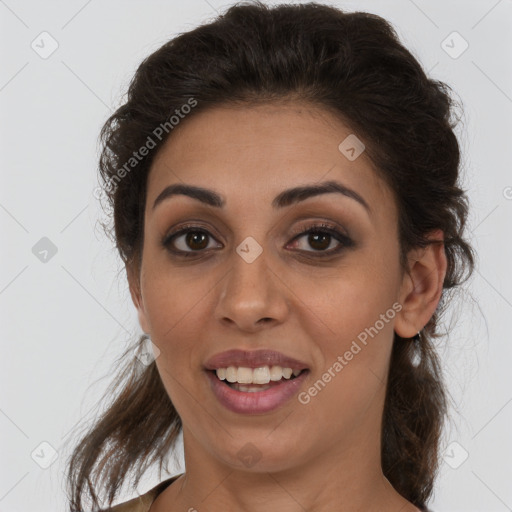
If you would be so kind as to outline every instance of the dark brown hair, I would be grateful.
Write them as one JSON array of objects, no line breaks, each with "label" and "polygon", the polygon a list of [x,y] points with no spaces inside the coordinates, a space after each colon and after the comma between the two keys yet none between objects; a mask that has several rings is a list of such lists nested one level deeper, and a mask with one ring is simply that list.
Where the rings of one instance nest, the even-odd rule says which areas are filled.
[{"label": "dark brown hair", "polygon": [[[105,226],[113,239],[127,270],[140,271],[147,178],[154,156],[173,131],[169,116],[185,112],[188,117],[222,103],[243,106],[290,99],[316,105],[339,117],[366,145],[366,153],[394,194],[399,214],[399,238],[403,270],[409,249],[428,245],[427,234],[438,228],[444,232],[448,265],[441,302],[418,340],[402,339],[395,335],[382,423],[382,465],[384,474],[398,492],[422,510],[431,494],[438,465],[439,442],[448,405],[433,341],[450,292],[470,276],[474,266],[473,248],[463,239],[469,204],[459,182],[459,145],[453,130],[457,122],[450,86],[429,78],[413,55],[403,46],[391,25],[379,16],[361,12],[350,13],[319,4],[265,6],[257,2],[237,4],[213,21],[170,40],[141,63],[130,85],[125,103],[108,119],[101,132],[102,148],[100,171],[108,206],[113,216],[113,228]],[[145,366],[138,362],[129,348],[123,356],[129,359],[105,397],[107,405],[98,421],[88,430],[70,457],[68,472],[71,510],[82,510],[87,492],[96,508],[103,493],[110,507],[130,473],[133,490],[146,470],[156,463],[162,471],[181,431],[181,421],[162,384],[155,363]],[[134,164],[132,154],[151,140],[154,147]]]}]

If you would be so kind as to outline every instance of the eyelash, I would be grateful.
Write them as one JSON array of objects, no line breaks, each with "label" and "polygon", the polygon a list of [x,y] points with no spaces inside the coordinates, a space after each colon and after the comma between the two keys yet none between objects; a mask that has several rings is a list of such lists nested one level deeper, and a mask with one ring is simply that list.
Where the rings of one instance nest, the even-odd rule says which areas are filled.
[{"label": "eyelash", "polygon": [[[292,242],[299,239],[303,236],[311,233],[320,234],[328,234],[340,243],[338,247],[325,251],[320,250],[306,251],[298,251],[309,253],[316,253],[314,257],[320,258],[332,256],[341,252],[345,249],[355,246],[353,240],[346,235],[340,232],[335,226],[323,222],[313,224],[305,228],[300,228],[292,232],[293,237]],[[207,230],[195,225],[187,224],[181,226],[179,229],[165,236],[161,243],[163,247],[176,256],[186,258],[196,256],[203,252],[210,251],[206,249],[194,251],[184,251],[171,248],[173,241],[180,236],[192,232],[201,233],[213,238],[213,236]]]}]

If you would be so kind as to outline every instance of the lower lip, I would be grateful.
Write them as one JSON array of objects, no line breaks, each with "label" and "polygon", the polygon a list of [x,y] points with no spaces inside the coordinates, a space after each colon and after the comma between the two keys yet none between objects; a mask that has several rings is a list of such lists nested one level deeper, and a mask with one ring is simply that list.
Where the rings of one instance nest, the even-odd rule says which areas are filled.
[{"label": "lower lip", "polygon": [[293,396],[298,393],[299,389],[309,372],[305,370],[297,377],[291,380],[283,379],[265,391],[247,392],[239,391],[230,387],[222,381],[218,379],[215,373],[211,371],[206,371],[212,390],[219,402],[229,410],[236,413],[247,414],[252,414],[265,413],[276,409],[284,404]]}]

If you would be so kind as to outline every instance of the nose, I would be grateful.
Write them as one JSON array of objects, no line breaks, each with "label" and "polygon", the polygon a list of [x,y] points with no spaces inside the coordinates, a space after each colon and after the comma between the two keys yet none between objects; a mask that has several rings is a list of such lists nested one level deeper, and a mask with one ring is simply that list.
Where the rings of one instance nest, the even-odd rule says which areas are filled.
[{"label": "nose", "polygon": [[240,330],[248,332],[255,332],[267,326],[277,325],[285,321],[289,308],[289,302],[286,295],[287,288],[277,273],[270,268],[264,251],[252,262],[247,262],[234,251],[232,258],[233,262],[230,270],[222,281],[219,297],[215,313],[215,317],[221,322],[228,326],[235,326]]}]

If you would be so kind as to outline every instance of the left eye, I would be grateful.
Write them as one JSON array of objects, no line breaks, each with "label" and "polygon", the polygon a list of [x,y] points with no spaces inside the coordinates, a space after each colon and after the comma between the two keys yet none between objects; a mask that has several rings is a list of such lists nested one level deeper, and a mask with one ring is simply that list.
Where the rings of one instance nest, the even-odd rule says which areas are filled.
[{"label": "left eye", "polygon": [[311,229],[296,237],[295,240],[305,239],[308,245],[313,248],[313,251],[308,251],[308,249],[298,247],[300,250],[304,250],[310,252],[325,252],[329,253],[333,252],[337,249],[329,248],[333,242],[337,241],[339,245],[342,242],[335,235],[329,231],[315,229]]},{"label": "left eye", "polygon": [[[310,227],[301,231],[294,237],[293,241],[298,241],[302,238],[305,238],[306,242],[314,250],[303,249],[299,249],[305,252],[312,253],[319,253],[314,256],[322,257],[339,253],[347,248],[353,247],[354,243],[351,238],[327,224],[321,223]],[[333,248],[328,249],[335,240],[339,243]]]}]

